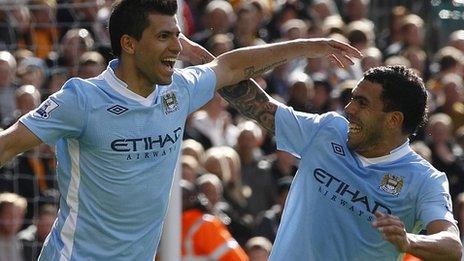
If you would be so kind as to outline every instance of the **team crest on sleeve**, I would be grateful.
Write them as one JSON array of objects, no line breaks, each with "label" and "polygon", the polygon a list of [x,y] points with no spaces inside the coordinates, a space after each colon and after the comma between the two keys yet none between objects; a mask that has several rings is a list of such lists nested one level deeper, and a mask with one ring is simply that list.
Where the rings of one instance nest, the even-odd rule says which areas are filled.
[{"label": "team crest on sleeve", "polygon": [[44,119],[48,119],[50,116],[53,110],[60,106],[52,99],[50,98],[48,99],[42,103],[42,104],[38,109],[34,110],[36,111],[32,114],[36,117]]},{"label": "team crest on sleeve", "polygon": [[170,91],[168,92],[167,92],[162,95],[162,100],[164,111],[164,112],[166,115],[173,112],[177,111],[179,106],[177,98],[174,92]]},{"label": "team crest on sleeve", "polygon": [[403,177],[397,176],[395,176],[391,174],[385,174],[381,182],[379,187],[384,191],[395,196],[398,196],[400,192],[404,185],[404,182]]}]

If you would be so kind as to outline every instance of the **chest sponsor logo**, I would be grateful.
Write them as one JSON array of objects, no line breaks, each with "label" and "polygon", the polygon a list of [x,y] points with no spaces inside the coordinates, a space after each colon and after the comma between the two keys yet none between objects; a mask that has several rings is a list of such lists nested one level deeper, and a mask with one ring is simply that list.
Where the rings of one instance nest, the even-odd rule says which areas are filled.
[{"label": "chest sponsor logo", "polygon": [[176,151],[181,140],[182,136],[182,127],[178,127],[170,132],[154,136],[141,137],[137,138],[125,138],[113,140],[110,145],[112,151],[118,152],[125,156],[127,161],[128,160],[153,159],[170,154]]},{"label": "chest sponsor logo", "polygon": [[107,109],[107,111],[116,115],[119,115],[124,113],[129,110],[129,109],[123,106],[119,105],[115,105]]},{"label": "chest sponsor logo", "polygon": [[42,104],[34,113],[33,115],[36,117],[44,119],[48,119],[50,116],[53,110],[54,110],[59,107],[58,103],[57,103],[53,100],[50,98],[45,101]]},{"label": "chest sponsor logo", "polygon": [[171,92],[167,92],[162,95],[162,101],[165,115],[177,111],[179,106],[177,98],[174,92],[170,91]]},{"label": "chest sponsor logo", "polygon": [[337,206],[345,208],[352,212],[356,217],[365,219],[369,222],[373,221],[375,212],[378,211],[390,214],[392,213],[391,209],[383,203],[376,200],[370,195],[364,193],[353,185],[346,181],[320,168],[316,168],[313,173],[314,180],[319,184],[318,192],[324,197],[335,203]]},{"label": "chest sponsor logo", "polygon": [[404,185],[404,181],[403,177],[397,176],[395,176],[391,174],[385,174],[383,178],[379,187],[384,191],[395,196],[398,196],[400,192]]}]

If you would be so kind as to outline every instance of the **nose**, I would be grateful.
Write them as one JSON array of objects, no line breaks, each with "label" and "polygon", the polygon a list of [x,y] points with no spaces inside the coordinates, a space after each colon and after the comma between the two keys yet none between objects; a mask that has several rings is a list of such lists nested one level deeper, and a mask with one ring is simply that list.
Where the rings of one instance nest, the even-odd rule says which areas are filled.
[{"label": "nose", "polygon": [[350,101],[344,108],[345,114],[348,115],[353,115],[354,113],[355,106],[353,101]]},{"label": "nose", "polygon": [[171,51],[176,53],[177,54],[181,52],[182,50],[182,46],[179,38],[177,36],[173,41],[170,47],[170,49]]}]

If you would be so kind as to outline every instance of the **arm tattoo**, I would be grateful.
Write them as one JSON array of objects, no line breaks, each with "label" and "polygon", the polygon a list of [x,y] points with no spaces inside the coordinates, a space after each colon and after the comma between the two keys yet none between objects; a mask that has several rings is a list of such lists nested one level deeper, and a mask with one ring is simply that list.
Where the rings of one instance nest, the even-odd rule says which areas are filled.
[{"label": "arm tattoo", "polygon": [[268,95],[252,80],[246,80],[234,85],[228,86],[223,88],[218,91],[221,96],[225,99],[235,108],[241,113],[247,117],[255,120],[263,127],[274,134],[275,130],[275,114],[277,109],[277,105],[271,101]]},{"label": "arm tattoo", "polygon": [[271,69],[278,66],[283,64],[287,62],[287,59],[282,59],[284,60],[281,60],[265,66],[262,68],[257,69],[253,66],[248,67],[244,69],[244,73],[246,78],[251,78],[257,76],[258,76]]}]

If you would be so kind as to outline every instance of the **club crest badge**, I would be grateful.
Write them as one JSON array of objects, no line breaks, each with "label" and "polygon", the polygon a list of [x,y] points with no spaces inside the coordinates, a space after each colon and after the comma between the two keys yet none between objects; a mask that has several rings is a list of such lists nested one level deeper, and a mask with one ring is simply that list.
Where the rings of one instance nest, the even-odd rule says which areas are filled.
[{"label": "club crest badge", "polygon": [[395,196],[398,196],[400,192],[404,185],[404,182],[403,177],[397,176],[395,176],[391,174],[385,174],[381,182],[379,187],[384,191]]},{"label": "club crest badge", "polygon": [[33,114],[36,117],[44,119],[48,119],[50,116],[53,110],[60,106],[54,101],[50,98],[45,101],[42,104]]},{"label": "club crest badge", "polygon": [[164,111],[165,115],[177,111],[179,106],[177,98],[174,92],[167,92],[162,95],[162,99]]}]

